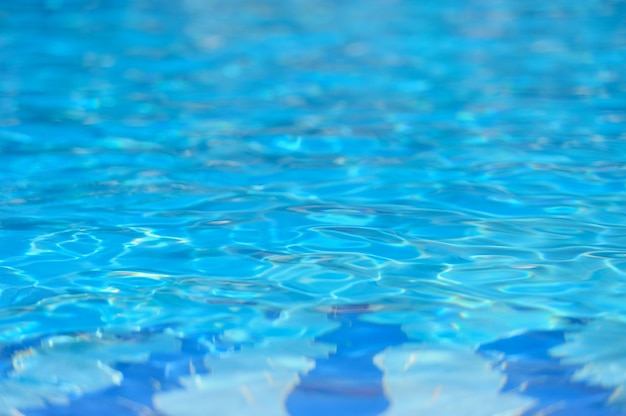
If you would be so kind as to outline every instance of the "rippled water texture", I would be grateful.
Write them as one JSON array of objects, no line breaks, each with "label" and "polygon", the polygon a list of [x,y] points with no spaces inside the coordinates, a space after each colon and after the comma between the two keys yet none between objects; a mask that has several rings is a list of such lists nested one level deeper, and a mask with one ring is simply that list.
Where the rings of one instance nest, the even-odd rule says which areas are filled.
[{"label": "rippled water texture", "polygon": [[626,415],[626,2],[618,0],[351,0],[179,0],[9,0],[0,2],[0,414],[47,415],[359,416]]}]

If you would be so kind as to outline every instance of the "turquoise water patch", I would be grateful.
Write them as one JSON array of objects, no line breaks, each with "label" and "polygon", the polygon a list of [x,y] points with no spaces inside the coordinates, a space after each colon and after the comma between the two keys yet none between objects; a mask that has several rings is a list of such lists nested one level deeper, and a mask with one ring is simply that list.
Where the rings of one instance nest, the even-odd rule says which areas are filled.
[{"label": "turquoise water patch", "polygon": [[626,195],[626,4],[613,0],[536,1],[284,0],[180,0],[24,0],[0,5],[0,414],[37,415],[351,415],[625,415],[625,350],[621,344],[626,316],[626,219],[623,208]]}]

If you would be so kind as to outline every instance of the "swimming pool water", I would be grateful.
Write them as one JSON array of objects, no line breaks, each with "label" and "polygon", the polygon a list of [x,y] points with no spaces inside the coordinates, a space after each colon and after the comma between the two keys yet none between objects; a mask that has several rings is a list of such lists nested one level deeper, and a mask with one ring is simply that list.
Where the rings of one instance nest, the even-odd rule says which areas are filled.
[{"label": "swimming pool water", "polygon": [[389,415],[626,415],[626,3],[619,0],[516,1],[512,0],[228,0],[22,0],[0,1],[0,415]]}]

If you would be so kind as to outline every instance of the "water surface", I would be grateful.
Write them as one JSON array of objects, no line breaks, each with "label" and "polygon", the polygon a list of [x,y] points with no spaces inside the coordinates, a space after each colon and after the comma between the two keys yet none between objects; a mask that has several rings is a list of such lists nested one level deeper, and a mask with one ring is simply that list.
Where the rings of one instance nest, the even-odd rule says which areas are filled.
[{"label": "water surface", "polygon": [[626,218],[623,211],[626,198],[626,5],[623,1],[403,0],[231,0],[146,1],[23,0],[0,5],[0,414],[49,415],[416,415],[626,415]]}]

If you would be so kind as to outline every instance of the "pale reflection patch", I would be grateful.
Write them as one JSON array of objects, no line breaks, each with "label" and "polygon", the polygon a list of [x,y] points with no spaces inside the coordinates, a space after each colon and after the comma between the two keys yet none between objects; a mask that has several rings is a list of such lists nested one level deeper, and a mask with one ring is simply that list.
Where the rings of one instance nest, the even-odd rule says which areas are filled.
[{"label": "pale reflection patch", "polygon": [[565,335],[567,342],[552,349],[551,354],[562,358],[563,363],[583,366],[573,375],[573,379],[609,389],[613,389],[613,394],[608,398],[608,403],[626,409],[626,354],[624,347],[626,340],[626,322],[606,319],[593,322],[587,325],[581,331]]},{"label": "pale reflection patch", "polygon": [[316,343],[306,340],[272,340],[249,349],[244,349],[221,356],[210,355],[205,358],[205,366],[211,370],[210,374],[185,377],[180,380],[186,389],[169,391],[156,394],[154,398],[155,409],[165,415],[210,416],[236,415],[241,416],[276,415],[287,415],[285,404],[286,398],[299,381],[299,375],[305,374],[313,369],[315,365],[314,358],[328,355],[332,348],[326,344]]},{"label": "pale reflection patch", "polygon": [[489,362],[467,349],[448,346],[428,346],[421,344],[403,344],[402,346],[389,348],[375,357],[374,362],[384,373],[383,380],[385,392],[391,404],[384,416],[412,416],[416,415],[445,416],[460,414],[467,416],[508,416],[519,415],[534,404],[531,399],[511,393],[499,393],[506,380],[504,375],[492,369]]},{"label": "pale reflection patch", "polygon": [[17,409],[43,408],[49,403],[53,405],[67,405],[71,400],[91,392],[101,391],[107,388],[121,385],[124,378],[122,373],[111,366],[116,362],[147,362],[151,353],[163,352],[168,353],[180,350],[180,341],[171,335],[159,334],[148,337],[140,343],[129,340],[125,341],[117,338],[103,338],[86,334],[70,336],[57,336],[44,339],[40,345],[14,352],[11,357],[12,367],[7,376],[0,380],[0,415],[15,415],[20,414]]}]

